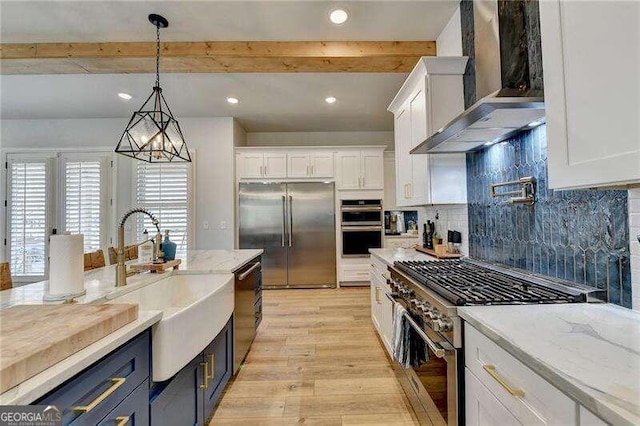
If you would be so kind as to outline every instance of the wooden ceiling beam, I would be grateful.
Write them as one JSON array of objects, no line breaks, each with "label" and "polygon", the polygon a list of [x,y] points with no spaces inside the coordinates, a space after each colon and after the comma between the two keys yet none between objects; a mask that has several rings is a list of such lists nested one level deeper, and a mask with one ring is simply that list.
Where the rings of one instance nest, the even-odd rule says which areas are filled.
[{"label": "wooden ceiling beam", "polygon": [[[360,41],[338,42],[248,42],[161,42],[161,71],[181,73],[258,73],[295,72],[363,72],[406,73],[410,71],[421,56],[436,56],[436,44],[432,41]],[[75,74],[98,73],[154,73],[156,45],[152,42],[124,42],[120,43],[38,43],[24,44],[8,43],[0,44],[0,74]]]}]

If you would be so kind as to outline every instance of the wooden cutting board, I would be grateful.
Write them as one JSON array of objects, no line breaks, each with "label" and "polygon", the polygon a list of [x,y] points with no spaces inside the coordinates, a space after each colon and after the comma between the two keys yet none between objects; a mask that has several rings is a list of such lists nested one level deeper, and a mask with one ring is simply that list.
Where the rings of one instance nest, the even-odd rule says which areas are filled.
[{"label": "wooden cutting board", "polygon": [[61,305],[19,305],[0,311],[0,393],[15,386],[129,323],[135,321],[138,316],[138,306],[134,304],[103,304],[99,305],[83,304],[63,304]]},{"label": "wooden cutting board", "polygon": [[422,247],[422,246],[417,245],[413,247],[416,251],[433,256],[439,259],[458,259],[462,257],[462,255],[458,253],[436,252],[435,250]]}]

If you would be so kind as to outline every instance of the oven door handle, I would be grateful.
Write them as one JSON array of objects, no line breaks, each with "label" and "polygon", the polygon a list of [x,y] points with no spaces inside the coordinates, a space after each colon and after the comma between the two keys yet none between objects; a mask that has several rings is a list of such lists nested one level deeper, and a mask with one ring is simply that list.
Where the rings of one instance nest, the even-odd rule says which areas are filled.
[{"label": "oven door handle", "polygon": [[[438,358],[444,358],[446,355],[446,350],[437,343],[431,340],[416,322],[405,312],[403,316],[409,323],[414,330],[427,344],[436,356]],[[399,304],[393,297],[390,293],[385,293],[385,295],[394,305]]]},{"label": "oven door handle", "polygon": [[341,228],[343,232],[353,232],[372,231],[380,231],[382,230],[382,226],[342,226],[342,228]]},{"label": "oven door handle", "polygon": [[354,207],[342,206],[340,211],[347,212],[369,212],[382,211],[382,206],[378,206],[360,207],[356,206]]}]

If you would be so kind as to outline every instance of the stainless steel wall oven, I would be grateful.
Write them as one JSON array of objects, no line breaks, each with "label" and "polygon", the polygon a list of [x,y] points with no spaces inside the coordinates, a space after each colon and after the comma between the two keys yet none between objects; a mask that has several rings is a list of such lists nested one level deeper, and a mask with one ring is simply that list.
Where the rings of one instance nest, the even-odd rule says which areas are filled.
[{"label": "stainless steel wall oven", "polygon": [[341,205],[342,256],[343,257],[369,257],[369,248],[381,248],[383,235],[383,213],[381,200],[342,200]]}]

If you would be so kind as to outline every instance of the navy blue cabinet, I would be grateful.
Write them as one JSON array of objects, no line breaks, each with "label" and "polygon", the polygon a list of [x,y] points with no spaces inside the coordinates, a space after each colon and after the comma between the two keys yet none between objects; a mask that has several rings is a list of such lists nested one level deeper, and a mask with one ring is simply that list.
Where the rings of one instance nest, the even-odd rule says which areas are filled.
[{"label": "navy blue cabinet", "polygon": [[218,401],[219,400],[226,385],[232,375],[233,369],[233,337],[232,333],[233,329],[231,319],[213,342],[204,350],[204,361],[208,363],[210,377],[208,381],[208,386],[204,392],[204,416],[207,420],[212,414]]},{"label": "navy blue cabinet", "polygon": [[[148,330],[134,338],[43,397],[34,403],[40,405],[55,405],[62,411],[63,425],[96,425],[111,412],[139,387],[148,395],[150,367],[150,334]],[[140,412],[144,412],[144,407],[137,407]],[[148,406],[148,396],[144,405]]]},{"label": "navy blue cabinet", "polygon": [[164,382],[152,383],[150,406],[151,426],[204,425],[206,420],[210,417],[222,393],[232,374],[233,366],[233,326],[231,318],[218,336],[193,360],[172,378]]},{"label": "navy blue cabinet", "polygon": [[121,425],[132,426],[149,426],[150,422],[148,397],[149,399],[149,380],[147,379],[140,385],[100,422],[97,426],[117,426]]},{"label": "navy blue cabinet", "polygon": [[186,425],[203,426],[212,414],[233,372],[233,321],[231,317],[216,338],[196,357],[172,378],[164,382],[150,382],[150,352],[151,337],[148,329],[34,403],[41,405],[55,405],[62,411],[64,425],[83,426],[109,426],[123,424],[130,426],[179,426]]},{"label": "navy blue cabinet", "polygon": [[203,393],[205,366],[201,357],[197,357],[170,379],[164,382],[153,384],[150,406],[151,425],[156,426],[197,425],[204,425]]}]

